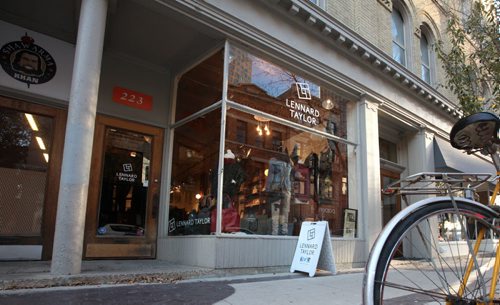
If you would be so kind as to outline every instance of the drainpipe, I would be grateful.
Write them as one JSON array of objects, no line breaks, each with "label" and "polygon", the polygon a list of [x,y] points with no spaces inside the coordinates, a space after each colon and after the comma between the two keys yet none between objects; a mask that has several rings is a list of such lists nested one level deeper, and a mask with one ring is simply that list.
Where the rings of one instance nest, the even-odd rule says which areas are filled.
[{"label": "drainpipe", "polygon": [[51,268],[51,273],[55,275],[67,275],[80,273],[81,269],[86,210],[93,139],[103,47],[107,9],[107,0],[82,0],[70,95],[60,184]]}]

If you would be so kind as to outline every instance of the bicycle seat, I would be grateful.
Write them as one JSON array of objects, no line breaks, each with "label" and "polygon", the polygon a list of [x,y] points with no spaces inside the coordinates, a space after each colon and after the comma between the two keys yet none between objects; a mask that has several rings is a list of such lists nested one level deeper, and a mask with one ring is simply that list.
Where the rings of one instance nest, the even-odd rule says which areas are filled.
[{"label": "bicycle seat", "polygon": [[458,149],[469,150],[482,149],[489,143],[499,141],[499,135],[498,135],[500,124],[500,119],[498,115],[488,112],[479,112],[463,118],[458,121],[453,127],[450,133],[450,141],[452,146]]}]

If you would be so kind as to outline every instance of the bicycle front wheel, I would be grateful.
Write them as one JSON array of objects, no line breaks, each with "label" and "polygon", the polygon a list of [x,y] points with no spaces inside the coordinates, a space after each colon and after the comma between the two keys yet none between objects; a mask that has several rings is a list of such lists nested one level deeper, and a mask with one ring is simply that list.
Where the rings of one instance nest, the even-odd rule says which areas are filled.
[{"label": "bicycle front wheel", "polygon": [[[449,198],[422,205],[398,221],[387,236],[379,250],[375,271],[372,294],[368,297],[375,304],[447,304],[500,304],[500,293],[493,290],[493,299],[489,299],[491,286],[495,286],[498,276],[493,272],[498,241],[498,230],[495,226],[496,213],[485,206],[466,200],[456,200],[456,208]],[[472,254],[474,247],[478,249],[476,254]],[[481,242],[474,244],[482,238]]]}]

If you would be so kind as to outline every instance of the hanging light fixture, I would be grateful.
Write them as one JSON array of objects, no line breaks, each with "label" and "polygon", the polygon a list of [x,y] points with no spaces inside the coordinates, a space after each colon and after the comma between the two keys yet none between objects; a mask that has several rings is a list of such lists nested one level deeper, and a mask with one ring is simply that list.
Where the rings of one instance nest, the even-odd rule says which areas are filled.
[{"label": "hanging light fixture", "polygon": [[254,114],[254,118],[257,122],[257,127],[256,129],[259,136],[261,136],[265,133],[266,136],[270,135],[270,128],[269,119],[255,115]]},{"label": "hanging light fixture", "polygon": [[328,98],[328,99],[322,101],[322,106],[324,109],[331,110],[334,106],[334,104],[331,99]]}]

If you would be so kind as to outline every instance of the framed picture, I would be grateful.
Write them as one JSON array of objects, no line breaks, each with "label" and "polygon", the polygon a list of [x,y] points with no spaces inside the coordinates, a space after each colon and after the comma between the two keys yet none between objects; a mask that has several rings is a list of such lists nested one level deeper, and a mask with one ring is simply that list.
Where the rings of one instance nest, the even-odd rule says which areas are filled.
[{"label": "framed picture", "polygon": [[343,233],[343,237],[346,238],[353,238],[357,237],[357,210],[355,209],[350,209],[346,208],[345,210],[344,208],[344,218]]}]

